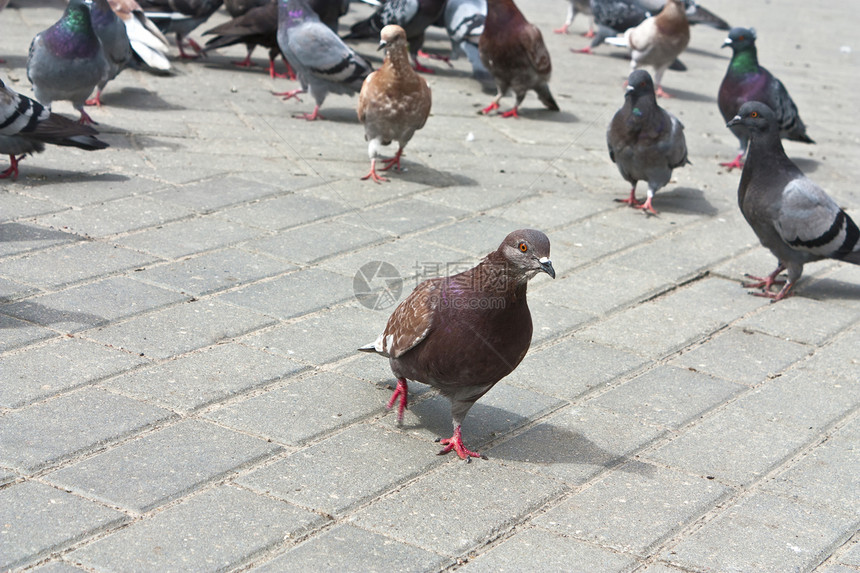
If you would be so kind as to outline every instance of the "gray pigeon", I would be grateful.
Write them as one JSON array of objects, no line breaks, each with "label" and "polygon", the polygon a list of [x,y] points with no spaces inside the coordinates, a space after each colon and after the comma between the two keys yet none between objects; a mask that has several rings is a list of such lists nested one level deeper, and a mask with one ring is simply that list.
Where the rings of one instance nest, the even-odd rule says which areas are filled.
[{"label": "gray pigeon", "polygon": [[307,0],[279,0],[278,43],[282,53],[294,70],[302,88],[278,94],[288,99],[309,91],[316,103],[313,113],[295,116],[309,120],[320,118],[319,109],[329,92],[349,95],[360,92],[364,80],[372,70],[371,65],[343,42],[334,32],[321,22],[319,17],[310,7]]},{"label": "gray pigeon", "polygon": [[[771,251],[778,260],[777,268],[767,277],[749,277],[756,281],[742,285],[748,288],[763,288],[762,292],[751,293],[778,301],[788,296],[794,284],[801,277],[804,263],[830,258],[841,260],[854,264],[860,264],[860,229],[826,192],[805,176],[802,172],[786,155],[781,142],[779,121],[773,110],[763,103],[753,101],[742,104],[738,114],[727,123],[729,127],[741,125],[749,132],[750,143],[738,190],[738,200],[741,211],[763,245]],[[788,282],[775,279],[784,270],[788,271]],[[770,286],[784,283],[779,293],[770,292]]]},{"label": "gray pigeon", "polygon": [[479,39],[483,32],[487,11],[487,0],[448,0],[441,18],[441,25],[445,27],[452,45],[451,59],[457,59],[461,53],[465,54],[472,66],[474,78],[481,80],[490,80],[491,76],[481,61],[478,47]]},{"label": "gray pigeon", "polygon": [[[657,214],[652,205],[653,195],[669,182],[673,169],[689,163],[683,128],[680,121],[657,104],[652,79],[645,70],[636,70],[629,75],[624,104],[616,113],[607,129],[607,142],[611,160],[616,163],[621,175],[633,185],[629,198],[615,200]],[[635,198],[636,185],[641,179],[648,182],[647,200],[641,204]]]},{"label": "gray pigeon", "polygon": [[[806,128],[799,115],[797,107],[782,82],[757,62],[756,34],[754,29],[736,27],[732,29],[723,44],[732,48],[733,55],[718,92],[718,105],[725,121],[730,121],[738,112],[742,104],[748,101],[759,101],[766,104],[775,112],[782,137],[792,140],[810,144],[815,142],[806,134]],[[740,142],[739,152],[733,161],[720,164],[729,169],[743,167],[742,159],[747,148],[748,136],[743,125],[735,125],[730,129]]]},{"label": "gray pigeon", "polygon": [[[178,50],[182,59],[193,59],[198,57],[203,53],[203,49],[192,39],[188,35],[196,28],[208,20],[223,3],[223,0],[138,0],[140,4],[146,12],[147,17],[154,22],[164,34],[175,33]],[[190,55],[185,52],[184,44],[186,40],[197,55]]]},{"label": "gray pigeon", "polygon": [[[564,23],[560,28],[552,30],[557,34],[567,34],[575,16],[579,13],[583,13],[591,16],[592,14],[591,5],[589,0],[568,0],[568,8],[566,18]],[[588,31],[583,35],[589,38],[594,37],[594,20],[592,16]]]},{"label": "gray pigeon", "polygon": [[0,179],[10,177],[16,178],[18,174],[18,163],[25,155],[43,151],[46,143],[64,146],[72,146],[87,150],[105,149],[108,145],[96,138],[97,132],[91,127],[73,121],[58,114],[54,114],[37,102],[9,88],[0,80],[0,154],[9,154],[11,166],[0,174]]},{"label": "gray pigeon", "polygon": [[532,338],[532,321],[526,298],[528,281],[542,271],[554,278],[555,272],[549,259],[550,241],[542,231],[526,229],[511,232],[496,250],[488,255],[474,268],[452,276],[430,279],[423,282],[395,309],[386,326],[375,342],[358,350],[374,352],[388,358],[392,371],[397,378],[397,386],[388,404],[389,409],[399,398],[398,421],[402,419],[408,396],[408,379],[434,386],[450,400],[454,427],[452,438],[440,440],[444,448],[440,455],[454,450],[463,460],[481,455],[464,447],[461,434],[461,425],[471,406],[500,380],[512,372],[526,355]]},{"label": "gray pigeon", "polygon": [[107,82],[115,78],[132,60],[132,48],[127,32],[125,23],[115,14],[107,0],[92,0],[91,9],[91,22],[96,35],[100,41],[105,58],[108,64],[108,73],[98,85],[95,98],[86,102],[87,105],[94,105],[101,106],[101,94]]},{"label": "gray pigeon", "polygon": [[94,31],[90,16],[90,6],[83,0],[71,0],[60,20],[49,28],[36,35],[31,44],[27,64],[27,75],[33,86],[36,99],[50,110],[53,101],[68,100],[81,115],[80,123],[95,123],[83,109],[87,96],[108,77],[109,67],[99,40]]}]

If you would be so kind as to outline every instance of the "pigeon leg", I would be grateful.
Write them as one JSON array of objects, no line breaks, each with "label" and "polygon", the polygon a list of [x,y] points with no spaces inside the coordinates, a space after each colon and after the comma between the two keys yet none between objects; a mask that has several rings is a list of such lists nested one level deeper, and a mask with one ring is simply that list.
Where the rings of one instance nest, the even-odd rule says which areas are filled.
[{"label": "pigeon leg", "polygon": [[17,157],[14,155],[9,155],[10,161],[10,167],[4,171],[0,173],[0,179],[4,179],[11,176],[13,180],[17,179],[18,173],[18,162],[26,156],[22,154],[21,156]]},{"label": "pigeon leg", "polygon": [[590,46],[586,46],[586,47],[579,49],[575,49],[571,48],[572,53],[589,54],[593,54],[593,50]]},{"label": "pigeon leg", "polygon": [[655,91],[655,93],[656,97],[665,98],[669,99],[670,98],[674,97],[662,89],[662,86],[658,85]]},{"label": "pigeon leg", "polygon": [[616,199],[614,201],[628,204],[633,207],[636,207],[640,205],[640,202],[636,199],[635,194],[635,184],[632,189],[628,198]]},{"label": "pigeon leg", "polygon": [[[437,60],[445,62],[448,66],[454,68],[450,61],[450,57],[437,54],[429,53],[424,52],[422,49],[417,52],[417,57],[422,57],[430,59]],[[433,73],[432,71],[428,73]]]},{"label": "pigeon leg", "polygon": [[282,74],[275,71],[275,60],[272,58],[270,58],[269,63],[269,74],[271,79],[280,78],[288,78],[287,74]]},{"label": "pigeon leg", "polygon": [[297,114],[292,117],[302,119],[309,121],[314,121],[318,119],[326,119],[319,114],[319,105],[315,105],[314,109],[311,114],[304,113],[302,114]]},{"label": "pigeon leg", "polygon": [[461,459],[467,460],[472,457],[486,458],[480,454],[466,448],[462,441],[461,432],[461,426],[457,425],[455,428],[452,437],[447,439],[437,439],[438,442],[445,447],[437,454],[442,455],[454,450]]},{"label": "pigeon leg", "polygon": [[721,162],[720,166],[726,167],[730,171],[735,168],[742,169],[745,163],[742,160],[744,154],[741,151],[732,162]]},{"label": "pigeon leg", "polygon": [[248,68],[256,66],[251,60],[251,56],[254,50],[253,46],[248,49],[246,56],[244,60],[237,62],[231,62],[234,66]]},{"label": "pigeon leg", "polygon": [[633,205],[635,208],[644,210],[646,213],[650,213],[654,215],[658,215],[658,212],[653,208],[652,203],[652,199],[653,197],[650,193],[645,202],[639,205]]},{"label": "pigeon leg", "polygon": [[499,109],[499,104],[498,99],[500,98],[498,98],[495,100],[489,105],[485,108],[482,109],[481,113],[485,115],[489,114],[492,111]]},{"label": "pigeon leg", "polygon": [[426,67],[421,64],[415,59],[413,68],[415,71],[420,73],[435,74],[435,70]]},{"label": "pigeon leg", "polygon": [[273,92],[273,95],[278,96],[282,96],[285,101],[293,98],[297,99],[297,101],[301,102],[301,100],[298,96],[298,94],[306,93],[304,92],[306,91],[300,88],[298,89],[291,90],[284,92]]},{"label": "pigeon leg", "polygon": [[594,26],[593,22],[589,24],[589,28],[586,32],[582,34],[583,37],[588,38],[590,39],[595,37]]},{"label": "pigeon leg", "polygon": [[386,407],[390,410],[399,397],[398,416],[398,423],[402,423],[405,409],[407,409],[408,397],[408,386],[405,378],[398,378],[396,387]]},{"label": "pigeon leg", "polygon": [[363,180],[372,179],[375,183],[380,183],[384,181],[389,181],[389,179],[381,176],[377,173],[375,165],[377,160],[375,158],[371,160],[371,168],[369,173],[360,179]]},{"label": "pigeon leg", "polygon": [[381,170],[386,171],[390,169],[394,166],[396,166],[397,171],[401,171],[400,159],[402,155],[403,149],[402,147],[399,147],[396,154],[393,158],[382,160],[385,165]]},{"label": "pigeon leg", "polygon": [[79,124],[86,125],[90,124],[94,125],[98,125],[97,121],[96,123],[81,107],[80,112],[81,116],[79,120]]},{"label": "pigeon leg", "polygon": [[559,28],[553,30],[554,33],[559,34],[567,34],[569,29],[570,24],[566,23]]},{"label": "pigeon leg", "polygon": [[97,89],[97,92],[95,97],[85,101],[84,105],[89,106],[96,106],[100,108],[102,104],[100,97],[101,93],[101,89]]},{"label": "pigeon leg", "polygon": [[501,114],[501,117],[506,118],[512,117],[516,118],[520,117],[518,115],[518,106],[514,106],[513,108]]}]

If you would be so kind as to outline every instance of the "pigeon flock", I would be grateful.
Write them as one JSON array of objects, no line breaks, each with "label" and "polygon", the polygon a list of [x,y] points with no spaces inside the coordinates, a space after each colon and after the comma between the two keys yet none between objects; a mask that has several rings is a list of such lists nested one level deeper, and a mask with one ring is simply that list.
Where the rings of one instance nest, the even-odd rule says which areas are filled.
[{"label": "pigeon flock", "polygon": [[[378,6],[372,14],[341,34],[339,20],[350,8],[349,0],[70,0],[57,22],[32,38],[26,68],[35,99],[14,91],[0,80],[0,150],[11,162],[0,178],[16,178],[22,157],[44,150],[46,144],[93,150],[105,149],[85,105],[101,105],[101,90],[125,68],[134,66],[158,73],[170,73],[168,35],[174,35],[180,59],[195,59],[226,46],[245,45],[248,56],[235,65],[248,66],[257,45],[269,50],[269,75],[277,78],[276,61],[281,56],[298,87],[276,94],[287,100],[308,92],[315,107],[295,117],[309,121],[323,120],[320,110],[329,94],[358,95],[357,118],[364,127],[371,169],[361,179],[379,183],[389,180],[379,172],[400,169],[403,150],[431,114],[432,90],[421,74],[434,72],[418,59],[449,59],[421,51],[428,28],[435,25],[449,33],[452,59],[466,55],[475,79],[494,81],[497,96],[480,112],[487,116],[500,109],[502,97],[513,93],[513,107],[496,115],[516,121],[527,93],[533,90],[546,110],[560,111],[550,89],[552,62],[540,29],[528,21],[513,0],[363,0]],[[722,117],[741,145],[735,158],[721,166],[742,169],[738,191],[738,206],[760,241],[778,259],[775,271],[744,285],[777,302],[790,294],[806,263],[829,257],[860,265],[860,231],[854,221],[784,154],[781,138],[814,144],[784,84],[758,63],[754,28],[733,27],[692,0],[564,0],[569,5],[565,23],[553,32],[566,34],[576,14],[589,15],[589,47],[572,51],[588,54],[603,43],[627,48],[631,67],[621,105],[605,129],[609,158],[632,189],[621,201],[655,216],[654,194],[669,183],[674,169],[689,165],[683,124],[657,101],[670,96],[661,85],[666,69],[686,69],[679,58],[689,44],[691,23],[729,31],[723,46],[731,48],[732,56],[722,83],[713,87]],[[536,229],[515,230],[477,266],[465,272],[423,282],[397,307],[376,342],[360,349],[387,357],[398,382],[388,408],[399,402],[398,419],[407,407],[407,379],[429,384],[450,399],[454,428],[441,453],[454,451],[463,459],[480,456],[462,443],[461,425],[472,404],[519,365],[531,343],[532,322],[526,299],[528,281],[542,271],[555,278],[548,237]],[[189,36],[223,5],[233,19],[202,33],[210,38],[203,48]],[[377,39],[385,59],[377,70],[354,48],[353,39]],[[68,101],[80,115],[78,122],[51,112],[53,101]],[[644,202],[635,197],[639,180],[648,183]],[[387,158],[384,148],[396,141],[397,149]]]}]

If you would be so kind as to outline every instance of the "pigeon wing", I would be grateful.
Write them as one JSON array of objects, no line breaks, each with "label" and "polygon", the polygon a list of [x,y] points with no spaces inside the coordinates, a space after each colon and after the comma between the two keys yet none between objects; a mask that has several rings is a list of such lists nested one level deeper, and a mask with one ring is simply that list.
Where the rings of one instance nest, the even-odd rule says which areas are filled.
[{"label": "pigeon wing", "polygon": [[793,248],[824,257],[833,257],[846,243],[847,235],[858,232],[856,225],[820,187],[806,177],[798,177],[787,184],[782,195],[782,202],[775,222],[775,226],[782,239]]}]

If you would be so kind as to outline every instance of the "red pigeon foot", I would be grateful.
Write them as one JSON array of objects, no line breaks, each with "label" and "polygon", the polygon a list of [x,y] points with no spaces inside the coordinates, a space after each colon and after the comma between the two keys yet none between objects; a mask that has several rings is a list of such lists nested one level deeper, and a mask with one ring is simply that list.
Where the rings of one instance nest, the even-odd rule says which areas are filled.
[{"label": "red pigeon foot", "polygon": [[26,156],[22,154],[21,156],[17,157],[14,155],[9,155],[10,161],[11,166],[1,173],[0,174],[0,179],[4,179],[11,176],[13,180],[17,179],[18,173],[18,162]]},{"label": "red pigeon foot", "polygon": [[365,180],[370,179],[377,183],[385,182],[389,181],[389,179],[378,174],[375,167],[376,160],[375,158],[371,160],[371,168],[369,173],[361,178],[361,180]]},{"label": "red pigeon foot", "polygon": [[275,71],[275,63],[274,59],[270,59],[269,64],[269,74],[271,79],[280,78],[286,78],[289,76],[286,74],[279,73]]},{"label": "red pigeon foot", "polygon": [[501,114],[501,117],[506,118],[512,117],[516,118],[520,117],[518,115],[517,107],[512,108],[512,109],[505,112]]},{"label": "red pigeon foot", "polygon": [[247,68],[254,67],[256,64],[252,62],[249,54],[244,60],[240,61],[234,61],[230,63],[233,65],[239,67]]},{"label": "red pigeon foot", "polygon": [[559,28],[553,30],[554,33],[559,34],[567,34],[569,29],[569,25],[565,24]]},{"label": "red pigeon foot", "polygon": [[589,28],[589,30],[588,31],[583,33],[582,36],[590,39],[595,37],[595,33],[593,29],[594,28]]},{"label": "red pigeon foot", "polygon": [[652,198],[648,197],[645,202],[639,205],[633,205],[634,208],[643,210],[647,213],[650,213],[654,215],[658,215],[658,212],[653,208],[652,203]]},{"label": "red pigeon foot", "polygon": [[453,67],[450,61],[450,57],[437,54],[429,53],[424,52],[422,49],[417,52],[417,56],[426,58],[445,62],[449,67]]},{"label": "red pigeon foot", "polygon": [[301,99],[298,96],[298,94],[305,93],[303,89],[299,88],[299,89],[290,90],[285,92],[273,92],[273,95],[277,96],[281,96],[285,101],[294,98],[301,103]]},{"label": "red pigeon foot", "polygon": [[421,64],[416,60],[414,63],[413,69],[417,72],[421,73],[434,74],[435,74],[435,70],[426,67]]},{"label": "red pigeon foot", "polygon": [[401,171],[400,159],[402,155],[402,148],[399,148],[396,154],[393,158],[388,159],[384,159],[383,162],[386,165],[380,170],[385,171],[391,169],[394,165],[398,171]]},{"label": "red pigeon foot", "polygon": [[789,296],[790,296],[790,291],[794,284],[789,282],[790,283],[786,283],[780,291],[776,293],[766,290],[758,292],[751,292],[748,294],[755,296],[771,299],[772,302],[777,302]]},{"label": "red pigeon foot", "polygon": [[100,97],[101,94],[101,90],[97,90],[96,96],[95,97],[85,101],[85,105],[88,106],[96,106],[100,108],[102,104]]},{"label": "red pigeon foot", "polygon": [[674,97],[668,93],[663,90],[661,86],[657,86],[655,92],[656,97],[666,98],[668,99]]},{"label": "red pigeon foot", "polygon": [[461,432],[461,426],[458,425],[455,429],[452,437],[447,439],[438,439],[438,442],[445,447],[436,455],[443,455],[453,450],[454,450],[461,459],[468,460],[472,457],[487,459],[486,457],[476,452],[470,450],[466,448],[462,441]]},{"label": "red pigeon foot", "polygon": [[743,160],[742,162],[743,153],[739,153],[733,161],[729,162],[721,162],[720,165],[727,168],[730,171],[735,168],[742,169],[744,165]]},{"label": "red pigeon foot", "polygon": [[494,102],[487,106],[488,107],[482,109],[481,113],[485,115],[489,114],[492,111],[496,110],[500,107],[498,102]]},{"label": "red pigeon foot", "polygon": [[399,396],[398,418],[398,422],[402,423],[404,412],[407,408],[408,396],[408,388],[406,379],[402,378],[399,378],[395,389],[387,405],[387,409],[391,409]]},{"label": "red pigeon foot", "polygon": [[775,270],[771,274],[766,277],[759,277],[747,274],[745,276],[756,282],[741,283],[743,288],[762,288],[765,290],[770,290],[770,287],[775,284],[780,285],[784,284],[785,280],[777,280],[777,276],[786,268],[780,263]]},{"label": "red pigeon foot", "polygon": [[79,120],[79,124],[86,125],[90,124],[95,125],[99,124],[93,120],[82,108],[80,111],[81,116]]},{"label": "red pigeon foot", "polygon": [[593,54],[592,48],[590,46],[586,46],[586,47],[579,49],[575,49],[571,48],[572,53],[589,54]]},{"label": "red pigeon foot", "polygon": [[616,202],[625,203],[633,207],[638,207],[641,203],[635,198],[635,187],[631,190],[629,198],[614,199]]},{"label": "red pigeon foot", "polygon": [[311,114],[305,113],[297,114],[292,117],[299,119],[304,119],[308,121],[314,121],[318,119],[326,119],[319,114],[319,105],[316,105],[313,110]]}]

